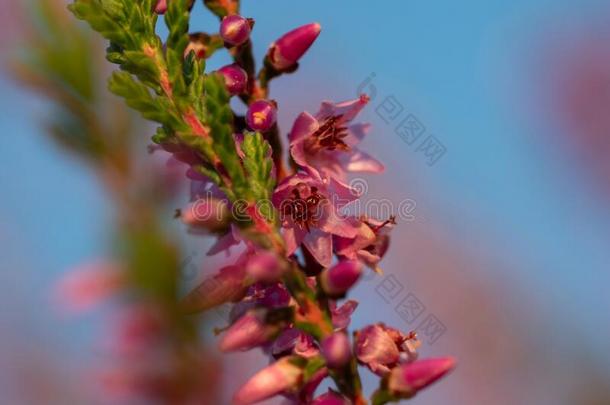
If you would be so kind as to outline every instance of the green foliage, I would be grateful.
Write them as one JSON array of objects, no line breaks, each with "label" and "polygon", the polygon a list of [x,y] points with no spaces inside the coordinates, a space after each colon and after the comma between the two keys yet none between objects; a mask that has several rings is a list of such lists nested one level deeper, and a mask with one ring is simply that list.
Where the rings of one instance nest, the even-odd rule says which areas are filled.
[{"label": "green foliage", "polygon": [[269,144],[260,133],[246,133],[241,147],[243,154],[243,165],[248,181],[249,194],[253,200],[269,200],[275,184],[275,179],[272,173],[273,167],[273,162],[271,158],[271,148]]},{"label": "green foliage", "polygon": [[[100,32],[110,43],[107,49],[106,58],[119,66],[121,70],[113,73],[109,82],[110,91],[123,98],[129,106],[141,113],[143,117],[161,124],[153,138],[156,143],[189,147],[202,158],[202,163],[193,168],[211,179],[220,186],[231,200],[244,200],[251,204],[264,200],[269,200],[275,183],[270,146],[261,134],[256,133],[246,134],[240,149],[236,145],[234,126],[234,117],[224,79],[220,74],[205,74],[205,60],[199,59],[192,53],[184,55],[189,42],[189,0],[174,0],[169,2],[165,20],[169,32],[165,45],[154,31],[157,17],[153,11],[154,1],[112,0],[76,0],[69,7],[75,16],[89,23],[93,29]],[[210,1],[205,3],[219,16],[238,11],[239,1],[218,2]],[[208,40],[211,50],[223,46],[218,37],[200,33],[197,38]],[[270,221],[273,217],[274,208],[269,205],[261,208],[260,213]]]},{"label": "green foliage", "polygon": [[169,77],[174,87],[174,91],[178,93],[183,94],[186,90],[183,67],[184,53],[189,41],[188,31],[189,29],[189,20],[190,14],[188,10],[188,4],[189,0],[173,0],[168,3],[168,9],[165,15],[165,21],[169,30],[169,34],[166,43],[166,54]]},{"label": "green foliage", "polygon": [[237,151],[233,134],[233,115],[229,103],[229,95],[226,90],[223,77],[217,74],[208,75],[205,81],[205,107],[207,112],[205,122],[208,126],[213,140],[213,147],[225,170],[231,179],[233,191],[234,189],[237,195],[241,195],[246,182]]},{"label": "green foliage", "polygon": [[51,0],[41,0],[33,10],[32,23],[28,25],[27,40],[20,58],[11,65],[13,75],[25,85],[52,101],[53,113],[45,120],[44,125],[51,137],[62,147],[94,163],[103,160],[120,160],[117,144],[122,143],[122,152],[129,148],[129,141],[126,137],[130,128],[131,116],[123,109],[119,110],[116,101],[105,96],[105,92],[100,92],[98,84],[103,69],[95,61],[99,59],[100,44],[73,19],[68,16],[61,4]]},{"label": "green foliage", "polygon": [[110,91],[119,96],[123,97],[128,105],[141,113],[144,118],[164,124],[170,125],[175,123],[176,121],[167,110],[167,104],[164,98],[152,96],[149,89],[146,86],[134,79],[132,75],[126,72],[114,72],[109,81],[109,87]]}]

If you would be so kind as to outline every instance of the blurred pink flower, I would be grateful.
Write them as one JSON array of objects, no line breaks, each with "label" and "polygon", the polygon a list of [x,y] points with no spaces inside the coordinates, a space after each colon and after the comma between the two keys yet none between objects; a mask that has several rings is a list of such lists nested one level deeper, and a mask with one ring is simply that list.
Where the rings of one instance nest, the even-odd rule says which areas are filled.
[{"label": "blurred pink flower", "polygon": [[124,284],[124,276],[120,265],[113,263],[100,261],[102,262],[93,262],[80,266],[64,275],[55,288],[55,300],[62,309],[67,311],[76,313],[85,312],[92,309],[119,291]]}]

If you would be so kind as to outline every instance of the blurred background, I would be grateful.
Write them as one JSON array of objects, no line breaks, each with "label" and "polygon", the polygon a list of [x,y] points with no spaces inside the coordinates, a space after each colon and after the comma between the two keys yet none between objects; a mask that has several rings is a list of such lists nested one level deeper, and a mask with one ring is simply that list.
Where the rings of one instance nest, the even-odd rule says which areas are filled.
[{"label": "blurred background", "polygon": [[[384,277],[366,277],[354,294],[361,303],[353,319],[353,329],[379,320],[404,330],[423,329],[423,356],[455,355],[460,365],[450,377],[411,400],[415,404],[610,404],[610,293],[610,158],[610,3],[601,0],[419,1],[352,2],[348,0],[293,2],[243,0],[242,13],[257,20],[253,35],[255,52],[260,62],[270,42],[295,26],[314,21],[322,23],[323,33],[304,59],[297,74],[284,76],[271,83],[272,95],[280,104],[279,119],[284,134],[300,111],[315,112],[322,99],[344,100],[366,91],[373,99],[361,118],[374,124],[365,147],[388,167],[382,177],[368,178],[367,199],[385,198],[397,205],[406,198],[416,202],[412,221],[400,221],[393,234],[391,249],[382,263]],[[99,317],[68,318],[52,304],[52,290],[65,272],[85,262],[105,257],[112,242],[113,206],[94,171],[78,159],[60,149],[45,135],[42,123],[52,113],[47,102],[20,86],[4,68],[0,81],[0,145],[3,167],[0,171],[0,279],[4,288],[0,298],[0,398],[2,403],[99,403],[85,384],[77,383],[102,355],[99,347],[106,329]],[[28,29],[28,12],[15,2],[1,1],[0,6],[0,49],[3,68],[11,64]],[[211,240],[185,235],[180,223],[167,221],[180,240],[187,284],[216,269],[222,258],[207,259],[204,253]],[[262,355],[251,353],[223,356],[221,403],[265,362]],[[215,31],[218,23],[197,1],[191,30]],[[189,198],[185,190],[166,208],[167,218]],[[146,159],[147,125],[140,123],[143,142],[137,154]],[[214,57],[210,69],[224,65],[229,57]],[[372,391],[374,379],[366,375],[365,389]],[[223,323],[212,318],[208,330]]]}]

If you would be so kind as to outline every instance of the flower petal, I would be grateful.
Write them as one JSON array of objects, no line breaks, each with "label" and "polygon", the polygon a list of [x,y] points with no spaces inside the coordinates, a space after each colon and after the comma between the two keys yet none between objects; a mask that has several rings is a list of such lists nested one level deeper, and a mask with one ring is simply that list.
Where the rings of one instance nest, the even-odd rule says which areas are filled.
[{"label": "flower petal", "polygon": [[308,250],[317,261],[324,267],[330,267],[332,260],[332,239],[331,235],[318,229],[313,229],[304,237],[303,243]]},{"label": "flower petal", "polygon": [[344,169],[351,172],[360,172],[381,173],[386,169],[383,164],[365,152],[358,150],[353,150],[353,152],[349,154],[343,154],[339,156]]},{"label": "flower petal", "polygon": [[368,96],[363,95],[356,99],[337,103],[333,103],[329,101],[323,101],[319,111],[316,115],[316,118],[323,119],[332,116],[342,116],[342,122],[348,122],[355,118],[361,110],[365,107],[369,100]]},{"label": "flower petal", "polygon": [[310,114],[306,112],[302,112],[297,118],[294,123],[291,131],[288,136],[290,142],[292,143],[297,141],[312,134],[319,129],[319,125],[318,120]]}]

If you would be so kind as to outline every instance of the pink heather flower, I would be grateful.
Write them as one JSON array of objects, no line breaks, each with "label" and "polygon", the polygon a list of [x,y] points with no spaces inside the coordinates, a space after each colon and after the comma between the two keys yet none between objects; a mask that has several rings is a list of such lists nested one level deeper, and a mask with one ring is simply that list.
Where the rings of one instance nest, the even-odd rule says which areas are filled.
[{"label": "pink heather flower", "polygon": [[291,327],[284,330],[275,340],[270,348],[271,354],[276,358],[294,354],[306,358],[310,358],[318,355],[319,351],[312,336],[294,327]]},{"label": "pink heather flower", "polygon": [[[168,1],[171,1],[169,0],[158,0],[154,8],[154,12],[158,14],[165,14],[167,10],[168,6]],[[194,4],[194,0],[190,0],[189,6],[189,10],[193,5]]]},{"label": "pink heather flower", "polygon": [[313,397],[318,387],[323,380],[329,375],[327,367],[323,367],[310,376],[301,389],[296,393],[283,393],[289,400],[288,404],[295,404],[293,405],[302,404],[309,404],[313,401]]},{"label": "pink heather flower", "polygon": [[337,255],[352,260],[359,260],[380,274],[381,270],[378,265],[388,249],[390,240],[389,234],[395,223],[395,217],[382,222],[368,218],[352,219],[353,223],[357,223],[358,231],[355,238],[334,237],[334,247]]},{"label": "pink heather flower", "polygon": [[344,304],[337,308],[336,301],[330,301],[329,306],[331,311],[332,323],[336,330],[342,330],[346,329],[349,325],[351,321],[351,316],[358,306],[358,302],[354,300],[346,300]]},{"label": "pink heather flower", "polygon": [[246,72],[237,64],[232,64],[222,67],[217,71],[222,74],[224,78],[227,90],[231,95],[237,95],[243,93],[246,89],[248,82],[248,76]]},{"label": "pink heather flower", "polygon": [[258,100],[249,105],[246,115],[246,122],[251,129],[255,131],[266,132],[276,123],[276,107],[273,102],[266,100]]},{"label": "pink heather flower", "polygon": [[91,262],[68,272],[59,282],[55,290],[55,300],[61,308],[70,312],[77,313],[85,312],[90,310],[121,290],[125,282],[124,275],[121,266],[115,263],[105,262]]},{"label": "pink heather flower", "polygon": [[364,364],[373,372],[382,376],[386,374],[400,362],[409,362],[414,361],[417,357],[416,349],[421,345],[414,333],[406,335],[395,329],[388,327],[382,323],[368,326],[357,332],[355,340],[355,354],[359,361]]},{"label": "pink heather flower", "polygon": [[239,15],[230,15],[223,18],[220,27],[220,35],[226,44],[238,46],[248,41],[254,21],[251,19],[245,18]]},{"label": "pink heather flower", "polygon": [[247,312],[230,326],[223,334],[219,342],[219,349],[224,352],[245,351],[260,346],[269,342],[280,332],[281,328],[279,325],[266,323],[265,319],[268,312],[265,308],[257,308]]},{"label": "pink heather flower", "polygon": [[211,198],[200,199],[190,204],[184,209],[178,211],[181,221],[190,227],[195,230],[200,229],[213,232],[221,231],[227,229],[229,225],[229,209],[227,203],[223,200],[210,197]]},{"label": "pink heather flower", "polygon": [[246,271],[248,275],[258,282],[266,282],[266,283],[278,281],[287,269],[285,267],[274,253],[265,251],[260,251],[250,257],[246,265]]},{"label": "pink heather flower", "polygon": [[256,374],[243,386],[234,394],[233,401],[233,405],[249,405],[269,398],[284,392],[294,389],[299,383],[302,378],[303,370],[291,362],[295,359],[291,357],[285,357],[273,363]]},{"label": "pink heather flower", "polygon": [[245,282],[245,271],[242,262],[237,264],[224,267],[214,276],[206,279],[201,283],[182,300],[181,305],[185,311],[191,313],[205,310],[232,301],[237,301],[244,297],[247,291],[247,286]]},{"label": "pink heather flower", "polygon": [[329,267],[332,260],[332,235],[353,238],[357,235],[357,228],[349,221],[341,217],[339,210],[358,197],[354,189],[332,178],[323,178],[315,171],[306,172],[299,172],[285,179],[277,187],[272,198],[274,205],[279,209],[281,217],[284,237],[286,243],[287,255],[292,255],[302,243],[317,261],[324,267]]},{"label": "pink heather flower", "polygon": [[160,14],[164,14],[167,10],[167,0],[158,0],[156,4],[154,9],[155,13]]},{"label": "pink heather flower", "polygon": [[348,364],[352,355],[349,339],[346,333],[342,332],[336,332],[324,339],[321,343],[321,352],[324,357],[329,368],[342,368]]},{"label": "pink heather flower", "polygon": [[314,399],[311,403],[311,405],[351,405],[351,402],[340,394],[330,389],[329,388],[328,392]]},{"label": "pink heather flower", "polygon": [[303,167],[313,167],[324,174],[344,179],[346,172],[364,172],[379,173],[384,170],[384,166],[378,161],[366,153],[358,149],[357,146],[365,136],[370,126],[366,124],[349,124],[369,101],[368,97],[364,95],[357,99],[336,104],[329,102],[323,102],[319,111],[315,117],[306,112],[301,113],[296,120],[289,135],[291,154],[296,163]]},{"label": "pink heather flower", "polygon": [[232,307],[229,318],[231,322],[234,322],[251,309],[258,307],[263,307],[271,309],[285,307],[292,305],[292,298],[290,294],[283,283],[278,283],[268,285],[264,285],[261,283],[256,283],[249,288],[246,296]]},{"label": "pink heather flower", "polygon": [[316,23],[311,23],[295,29],[285,34],[271,45],[268,54],[268,61],[274,68],[280,71],[289,69],[297,63],[313,43],[318,36],[321,30],[320,24]]},{"label": "pink heather flower", "polygon": [[326,294],[332,297],[343,297],[347,292],[359,279],[362,273],[362,265],[360,262],[351,260],[344,260],[329,269],[324,270],[320,275],[320,283],[323,290]]},{"label": "pink heather flower", "polygon": [[137,356],[142,355],[149,350],[155,350],[163,335],[166,326],[162,314],[152,305],[134,305],[129,307],[126,311],[119,316],[115,330],[113,330],[113,336],[110,342],[111,350],[122,356]]},{"label": "pink heather flower", "polygon": [[393,395],[401,397],[411,397],[420,390],[428,386],[441,378],[454,368],[456,363],[454,358],[448,357],[442,358],[420,360],[412,363],[399,366],[395,368],[390,372],[388,380],[388,389]]}]

